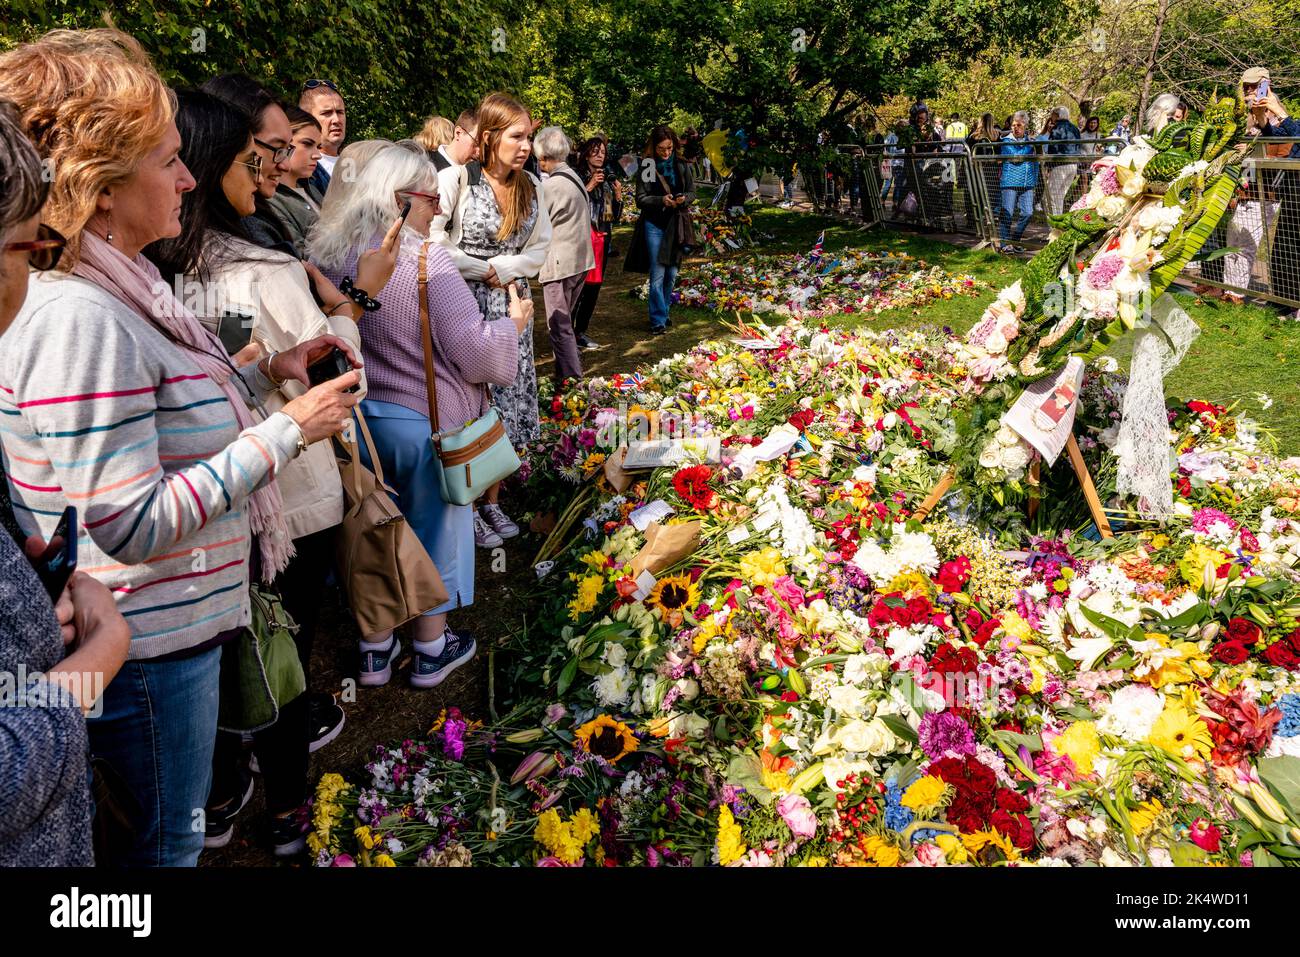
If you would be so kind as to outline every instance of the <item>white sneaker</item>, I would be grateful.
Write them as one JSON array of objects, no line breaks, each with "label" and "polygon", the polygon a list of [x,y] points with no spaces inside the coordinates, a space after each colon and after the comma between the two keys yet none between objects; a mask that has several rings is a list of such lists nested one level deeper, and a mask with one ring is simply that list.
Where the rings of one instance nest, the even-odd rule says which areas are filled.
[{"label": "white sneaker", "polygon": [[474,516],[474,529],[475,543],[477,547],[489,549],[499,547],[504,543],[502,537],[488,525],[479,511],[476,510]]},{"label": "white sneaker", "polygon": [[479,512],[501,539],[510,539],[520,534],[519,526],[511,520],[498,505],[489,504],[482,507]]}]

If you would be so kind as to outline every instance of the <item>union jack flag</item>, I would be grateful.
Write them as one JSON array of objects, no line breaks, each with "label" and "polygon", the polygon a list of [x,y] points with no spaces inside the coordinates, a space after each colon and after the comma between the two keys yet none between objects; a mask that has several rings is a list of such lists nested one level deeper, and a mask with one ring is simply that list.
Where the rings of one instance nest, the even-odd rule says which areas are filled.
[{"label": "union jack flag", "polygon": [[613,377],[613,384],[616,389],[626,392],[640,389],[644,387],[647,381],[645,376],[640,373],[632,373],[630,374],[618,374]]},{"label": "union jack flag", "polygon": [[823,251],[825,235],[825,229],[820,234],[812,250],[810,255],[815,258],[820,257]]}]

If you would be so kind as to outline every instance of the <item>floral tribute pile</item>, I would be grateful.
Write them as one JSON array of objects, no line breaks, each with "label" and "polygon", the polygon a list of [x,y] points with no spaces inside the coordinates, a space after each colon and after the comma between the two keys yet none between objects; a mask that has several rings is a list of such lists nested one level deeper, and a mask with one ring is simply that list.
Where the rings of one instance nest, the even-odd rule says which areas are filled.
[{"label": "floral tribute pile", "polygon": [[[452,709],[424,737],[377,749],[364,777],[324,776],[317,790],[310,846],[319,865],[772,866],[1291,865],[1300,860],[1300,458],[1280,459],[1266,433],[1236,410],[1196,401],[1169,408],[1177,455],[1175,519],[1130,528],[1103,542],[1071,508],[1072,477],[1046,471],[1037,519],[957,494],[922,522],[913,512],[947,466],[956,432],[952,412],[971,383],[964,342],[936,334],[829,330],[795,322],[759,333],[775,350],[730,340],[710,341],[631,376],[595,380],[549,405],[545,456],[530,480],[541,501],[546,483],[559,485],[566,505],[538,564],[537,609],[526,630],[496,648],[487,724]],[[1095,370],[1087,377],[1077,430],[1105,496],[1109,439],[1126,383]],[[640,424],[674,435],[686,458],[649,471],[621,473],[607,459]]]},{"label": "floral tribute pile", "polygon": [[905,253],[885,253],[863,249],[843,249],[834,253],[751,255],[688,266],[680,271],[674,292],[674,303],[701,309],[769,313],[815,320],[840,315],[871,317],[893,308],[920,308],[935,300],[977,294],[988,287],[970,275],[953,275]]}]

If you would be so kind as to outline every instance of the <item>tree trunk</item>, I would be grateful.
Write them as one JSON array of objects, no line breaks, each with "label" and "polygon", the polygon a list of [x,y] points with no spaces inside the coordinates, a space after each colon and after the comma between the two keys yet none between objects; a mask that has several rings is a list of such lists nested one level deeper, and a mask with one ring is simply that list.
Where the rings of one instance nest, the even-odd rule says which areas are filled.
[{"label": "tree trunk", "polygon": [[1155,27],[1147,58],[1134,126],[1135,130],[1141,130],[1153,81],[1163,29],[1171,4],[1171,0],[1158,0]]}]

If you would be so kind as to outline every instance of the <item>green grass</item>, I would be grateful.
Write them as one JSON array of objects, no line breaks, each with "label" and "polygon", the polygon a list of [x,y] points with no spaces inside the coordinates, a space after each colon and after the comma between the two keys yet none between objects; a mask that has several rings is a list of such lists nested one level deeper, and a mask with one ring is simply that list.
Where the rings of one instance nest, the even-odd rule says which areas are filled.
[{"label": "green grass", "polygon": [[[1174,296],[1202,330],[1183,362],[1166,381],[1166,394],[1183,399],[1199,398],[1222,404],[1235,404],[1274,432],[1284,453],[1300,453],[1300,323],[1284,317],[1277,309],[1246,304],[1237,306],[1180,293]],[[765,207],[754,215],[754,230],[771,234],[774,239],[761,245],[764,251],[802,251],[810,248],[824,227],[828,252],[850,246],[904,252],[940,266],[952,274],[970,274],[991,285],[985,294],[935,302],[916,313],[911,309],[888,310],[870,320],[848,319],[847,324],[869,324],[875,327],[950,327],[959,333],[967,331],[1001,287],[1016,281],[1025,263],[987,250],[975,250],[920,236],[884,229],[862,230],[845,222]],[[1125,362],[1132,337],[1116,345],[1115,358]],[[1256,396],[1263,394],[1272,399],[1273,405],[1265,411]]]}]

